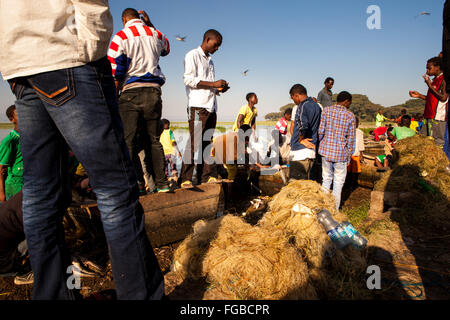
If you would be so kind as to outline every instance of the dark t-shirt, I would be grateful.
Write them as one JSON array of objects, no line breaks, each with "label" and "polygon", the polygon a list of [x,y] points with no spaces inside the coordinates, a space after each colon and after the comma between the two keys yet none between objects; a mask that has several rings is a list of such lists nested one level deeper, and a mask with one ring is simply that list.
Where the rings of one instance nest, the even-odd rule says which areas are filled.
[{"label": "dark t-shirt", "polygon": [[321,104],[323,108],[330,106],[333,104],[332,101],[332,93],[330,89],[331,94],[329,94],[326,88],[323,88],[319,93],[317,98],[318,102],[319,103]]}]

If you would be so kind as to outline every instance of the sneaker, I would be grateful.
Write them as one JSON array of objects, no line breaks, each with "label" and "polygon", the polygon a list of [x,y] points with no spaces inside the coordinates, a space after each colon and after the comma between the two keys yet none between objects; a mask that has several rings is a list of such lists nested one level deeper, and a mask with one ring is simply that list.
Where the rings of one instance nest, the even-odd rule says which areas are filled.
[{"label": "sneaker", "polygon": [[187,180],[188,181],[184,181],[181,185],[181,188],[185,189],[189,189],[194,187],[191,181]]},{"label": "sneaker", "polygon": [[170,192],[170,188],[168,187],[164,188],[161,189],[157,188],[157,192],[160,193],[165,193]]},{"label": "sneaker", "polygon": [[17,275],[14,279],[14,284],[18,285],[22,285],[33,284],[34,282],[34,275],[32,271],[28,271],[30,272],[21,275]]},{"label": "sneaker", "polygon": [[72,262],[73,270],[72,268],[73,275],[77,276],[81,278],[93,278],[97,276],[97,275],[95,272],[88,269],[81,263],[79,259],[75,258],[73,258]]}]

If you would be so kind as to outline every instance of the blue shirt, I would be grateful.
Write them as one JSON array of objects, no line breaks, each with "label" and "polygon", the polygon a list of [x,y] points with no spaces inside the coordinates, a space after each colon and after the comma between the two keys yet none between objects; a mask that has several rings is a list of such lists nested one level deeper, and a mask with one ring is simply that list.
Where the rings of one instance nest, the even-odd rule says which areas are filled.
[{"label": "blue shirt", "polygon": [[317,146],[319,142],[318,136],[318,132],[320,124],[321,116],[321,109],[319,105],[310,97],[298,105],[297,111],[294,117],[294,126],[293,133],[291,139],[291,150],[296,151],[306,149],[299,141],[299,137],[302,136],[307,139],[312,139],[312,143]]}]

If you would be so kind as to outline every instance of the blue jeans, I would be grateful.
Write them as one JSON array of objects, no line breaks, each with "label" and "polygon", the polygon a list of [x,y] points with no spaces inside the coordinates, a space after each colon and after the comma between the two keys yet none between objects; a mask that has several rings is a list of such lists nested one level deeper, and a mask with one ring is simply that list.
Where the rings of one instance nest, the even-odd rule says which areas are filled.
[{"label": "blue jeans", "polygon": [[67,287],[67,269],[72,263],[65,245],[62,219],[71,198],[67,167],[68,147],[73,151],[86,170],[96,196],[108,245],[116,291],[119,299],[161,299],[164,290],[162,273],[145,230],[144,213],[138,197],[139,192],[135,173],[124,138],[122,123],[120,118],[110,64],[104,59],[79,67],[49,72],[12,80],[10,84],[16,96],[22,152],[24,164],[23,211],[24,228],[28,244],[34,277],[33,299],[71,299],[73,292]]},{"label": "blue jeans", "polygon": [[445,133],[444,144],[443,150],[450,162],[450,137],[449,126],[448,121],[447,121]]},{"label": "blue jeans", "polygon": [[335,198],[337,211],[339,210],[341,199],[341,195],[344,184],[346,179],[347,172],[347,168],[348,162],[331,162],[324,159],[326,158],[322,158],[322,170],[323,182],[322,184],[325,189],[331,191],[331,185],[333,182],[333,189],[332,193]]}]

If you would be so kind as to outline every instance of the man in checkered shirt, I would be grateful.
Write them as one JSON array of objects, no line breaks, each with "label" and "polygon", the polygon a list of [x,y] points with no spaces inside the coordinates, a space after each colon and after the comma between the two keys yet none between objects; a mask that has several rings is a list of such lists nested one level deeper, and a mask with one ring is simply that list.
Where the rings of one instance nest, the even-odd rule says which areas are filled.
[{"label": "man in checkered shirt", "polygon": [[341,199],[341,194],[347,173],[347,166],[350,161],[355,148],[356,138],[356,120],[354,114],[348,110],[352,102],[352,95],[344,90],[337,96],[337,105],[324,108],[319,129],[319,139],[320,143],[319,150],[319,154],[323,157],[322,162],[322,167],[323,187],[329,191],[333,182],[333,193],[336,203],[336,208],[339,210]]}]

